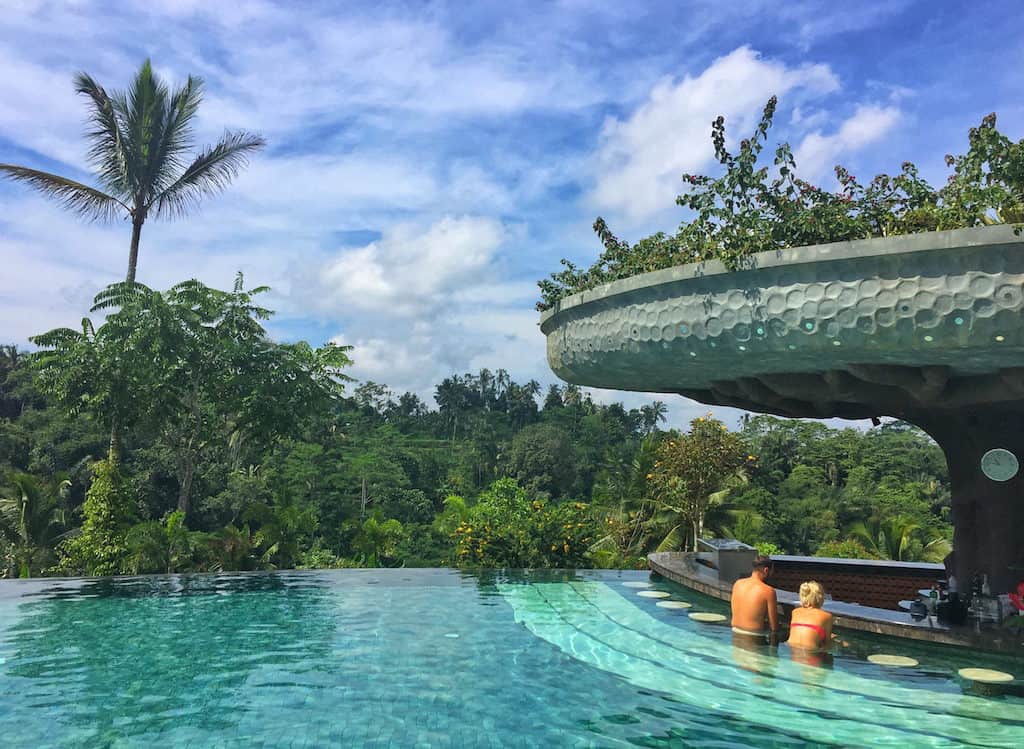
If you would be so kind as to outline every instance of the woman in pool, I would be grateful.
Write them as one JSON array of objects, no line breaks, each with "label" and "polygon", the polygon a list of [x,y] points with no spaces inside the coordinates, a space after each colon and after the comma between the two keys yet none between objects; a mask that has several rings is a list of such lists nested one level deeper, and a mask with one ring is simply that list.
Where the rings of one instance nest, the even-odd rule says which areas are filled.
[{"label": "woman in pool", "polygon": [[805,653],[825,650],[831,644],[833,616],[821,608],[825,599],[824,588],[817,581],[808,581],[801,584],[799,591],[801,606],[793,609],[791,616],[789,637],[787,642],[794,651],[794,657],[797,657],[797,650]]}]

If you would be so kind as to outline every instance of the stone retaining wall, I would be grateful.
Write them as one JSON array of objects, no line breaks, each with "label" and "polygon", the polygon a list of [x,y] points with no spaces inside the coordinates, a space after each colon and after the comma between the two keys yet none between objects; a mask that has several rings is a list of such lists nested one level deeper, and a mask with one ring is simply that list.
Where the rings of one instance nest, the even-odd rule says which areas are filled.
[{"label": "stone retaining wall", "polygon": [[900,601],[917,599],[919,589],[930,588],[933,583],[946,577],[943,565],[890,562],[877,563],[853,560],[787,556],[774,556],[770,583],[773,587],[797,593],[801,583],[810,579],[819,582],[834,599],[867,606],[898,611]]}]

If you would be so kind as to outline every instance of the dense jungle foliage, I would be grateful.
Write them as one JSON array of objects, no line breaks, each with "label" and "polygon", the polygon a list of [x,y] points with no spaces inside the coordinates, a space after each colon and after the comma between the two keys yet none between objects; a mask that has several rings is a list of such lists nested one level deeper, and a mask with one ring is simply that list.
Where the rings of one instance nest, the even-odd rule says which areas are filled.
[{"label": "dense jungle foliage", "polygon": [[271,343],[260,323],[272,314],[254,302],[263,289],[245,290],[240,277],[232,291],[219,291],[190,280],[162,293],[138,284],[114,284],[99,295],[93,311],[107,317],[37,336],[34,354],[7,345],[0,350],[0,564],[4,575],[103,574],[357,566],[634,567],[653,549],[689,548],[696,532],[738,538],[771,552],[905,559],[940,559],[948,548],[948,489],[943,454],[919,430],[892,422],[866,432],[765,416],[747,417],[737,432],[707,416],[683,429],[666,429],[664,403],[633,410],[597,403],[576,387],[514,382],[505,371],[454,374],[436,385],[434,408],[413,393],[394,394],[383,384],[346,382],[347,348]]},{"label": "dense jungle foliage", "polygon": [[600,216],[593,227],[605,249],[595,263],[584,271],[563,258],[563,269],[538,283],[542,295],[536,309],[547,310],[563,297],[619,279],[687,263],[720,260],[730,269],[740,268],[754,253],[784,248],[877,237],[1005,223],[1024,224],[1024,139],[1014,142],[996,128],[996,114],[990,114],[968,134],[968,152],[960,156],[945,155],[945,164],[952,169],[945,185],[937,189],[926,181],[912,162],[903,162],[897,175],[880,174],[864,185],[844,167],[835,166],[838,189],[833,193],[797,177],[795,160],[788,142],[777,145],[771,169],[758,165],[776,109],[777,99],[772,96],[752,137],[742,140],[736,153],[727,150],[724,118],[720,116],[711,124],[715,157],[725,172],[720,177],[686,174],[681,176],[688,189],[675,201],[688,212],[674,236],[659,232],[632,244],[615,236]]}]

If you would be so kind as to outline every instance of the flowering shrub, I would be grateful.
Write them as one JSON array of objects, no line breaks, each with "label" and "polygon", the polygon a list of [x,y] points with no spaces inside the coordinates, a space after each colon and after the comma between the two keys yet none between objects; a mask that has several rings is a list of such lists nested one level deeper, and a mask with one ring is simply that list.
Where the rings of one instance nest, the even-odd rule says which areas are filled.
[{"label": "flowering shrub", "polygon": [[840,189],[832,193],[798,178],[790,146],[784,142],[776,148],[771,175],[768,166],[757,166],[778,101],[772,96],[752,137],[741,141],[737,154],[726,149],[724,117],[719,116],[711,126],[716,159],[724,168],[723,176],[682,175],[688,190],[678,197],[676,203],[692,212],[692,221],[684,222],[674,236],[659,232],[632,245],[614,235],[600,216],[593,226],[605,249],[594,265],[584,271],[563,258],[564,269],[539,282],[542,298],[536,308],[546,310],[563,297],[617,279],[686,263],[717,259],[733,270],[741,268],[752,253],[796,246],[992,224],[1024,222],[1024,140],[1014,142],[997,130],[995,113],[984,118],[979,127],[970,129],[968,153],[960,156],[946,155],[946,164],[954,169],[943,187],[936,189],[926,182],[912,163],[904,162],[898,175],[880,174],[865,186],[840,165],[834,168]]},{"label": "flowering shrub", "polygon": [[585,554],[595,535],[586,504],[575,502],[554,504],[538,499],[531,500],[526,491],[511,479],[500,479],[480,495],[477,504],[469,508],[452,533],[455,561],[460,566],[495,568],[571,568],[589,566]]}]

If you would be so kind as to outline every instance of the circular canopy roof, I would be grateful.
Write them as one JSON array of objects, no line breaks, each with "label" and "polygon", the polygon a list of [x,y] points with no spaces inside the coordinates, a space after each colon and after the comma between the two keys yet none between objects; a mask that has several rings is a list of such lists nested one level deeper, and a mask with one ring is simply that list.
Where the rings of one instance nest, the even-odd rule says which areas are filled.
[{"label": "circular canopy roof", "polygon": [[884,413],[901,414],[907,407],[954,408],[1024,399],[1024,240],[1008,225],[801,247],[754,255],[746,268],[731,273],[718,261],[686,265],[624,279],[568,297],[542,316],[550,366],[559,377],[576,384],[615,389],[679,393],[699,401],[791,416],[863,418]]}]

